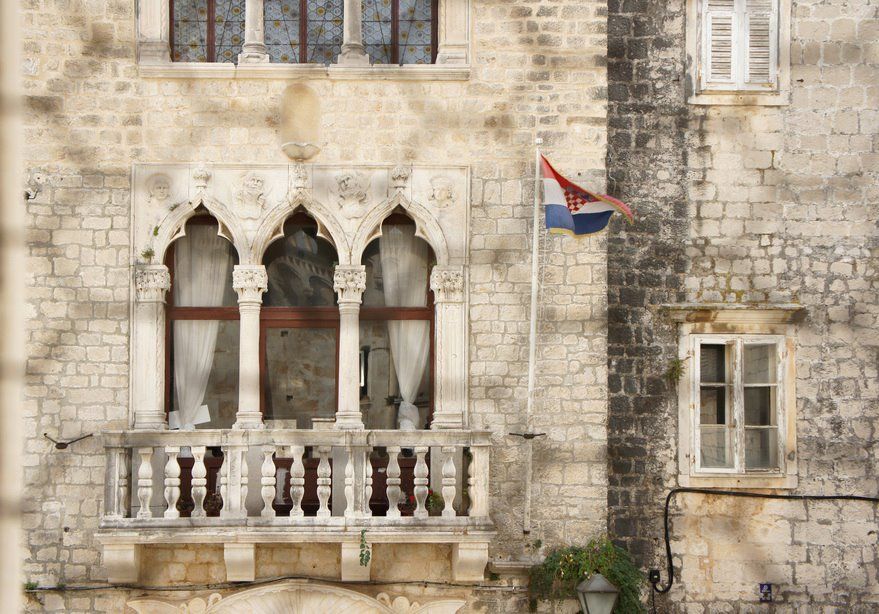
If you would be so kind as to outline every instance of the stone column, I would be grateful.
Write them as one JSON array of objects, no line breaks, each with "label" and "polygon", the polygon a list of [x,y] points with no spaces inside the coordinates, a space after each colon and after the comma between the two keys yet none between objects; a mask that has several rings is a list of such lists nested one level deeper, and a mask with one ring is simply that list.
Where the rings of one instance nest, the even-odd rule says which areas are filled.
[{"label": "stone column", "polygon": [[264,0],[245,0],[245,26],[244,41],[241,52],[238,57],[238,64],[253,63],[266,63],[270,60],[264,40]]},{"label": "stone column", "polygon": [[370,60],[365,51],[362,40],[362,0],[344,0],[343,25],[343,43],[337,63],[341,65],[370,66]]},{"label": "stone column", "polygon": [[267,275],[264,265],[235,265],[233,273],[233,288],[238,293],[240,317],[239,332],[239,402],[234,429],[256,429],[263,428],[262,415],[260,409],[260,375],[259,366],[260,312],[263,294],[267,289]]},{"label": "stone column", "polygon": [[450,266],[435,266],[432,272],[430,283],[434,293],[435,311],[435,399],[434,414],[431,429],[445,429],[464,428],[464,408],[466,400],[466,358],[465,353],[466,323],[464,299],[464,276],[462,267]]},{"label": "stone column", "polygon": [[135,287],[136,299],[133,329],[134,357],[134,367],[132,371],[133,382],[134,426],[138,429],[166,429],[164,405],[165,381],[165,296],[170,287],[170,275],[166,265],[137,265],[135,272]]},{"label": "stone column", "polygon": [[140,0],[138,7],[138,54],[140,63],[166,63],[171,61],[170,52],[170,24],[169,3],[165,0]]},{"label": "stone column", "polygon": [[438,47],[436,64],[468,64],[469,15],[470,2],[465,0],[439,0]]},{"label": "stone column", "polygon": [[337,292],[340,312],[338,385],[338,404],[336,416],[336,429],[360,429],[364,428],[360,410],[359,393],[359,315],[362,294],[365,289],[365,267],[361,265],[338,266],[335,271],[334,287]]}]

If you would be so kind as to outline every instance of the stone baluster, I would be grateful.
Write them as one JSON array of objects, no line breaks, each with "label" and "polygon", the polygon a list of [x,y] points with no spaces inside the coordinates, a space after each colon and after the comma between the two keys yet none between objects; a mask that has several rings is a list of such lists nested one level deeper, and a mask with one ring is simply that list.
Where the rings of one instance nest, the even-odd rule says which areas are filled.
[{"label": "stone baluster", "polygon": [[238,64],[257,63],[266,63],[270,61],[265,43],[264,20],[264,0],[245,0],[245,17],[244,40],[241,52],[238,57]]},{"label": "stone baluster", "polygon": [[364,427],[360,410],[359,371],[360,350],[359,343],[359,314],[362,294],[365,289],[365,267],[361,265],[351,266],[339,266],[335,268],[334,287],[337,293],[340,314],[338,380],[338,403],[335,427],[341,429],[360,429]]},{"label": "stone baluster", "polygon": [[273,457],[275,452],[275,445],[267,445],[263,447],[264,460],[261,469],[261,494],[264,504],[261,514],[265,518],[275,518],[276,513],[272,505],[276,495],[276,470]]},{"label": "stone baluster", "polygon": [[365,472],[365,481],[362,513],[364,517],[372,517],[372,512],[370,504],[373,491],[373,479],[372,474],[373,468],[370,459],[371,448],[367,448],[364,456]]},{"label": "stone baluster", "polygon": [[192,469],[191,490],[194,508],[191,513],[191,517],[205,517],[204,503],[207,493],[207,472],[204,460],[206,452],[206,446],[191,446],[191,453],[194,460]]},{"label": "stone baluster", "polygon": [[489,457],[489,446],[472,446],[470,464],[468,471],[469,476],[468,485],[468,491],[471,502],[468,516],[475,517],[485,517],[489,515],[488,483]]},{"label": "stone baluster", "polygon": [[222,488],[223,492],[223,507],[221,511],[221,517],[228,518],[242,518],[248,516],[245,504],[248,488],[248,470],[246,458],[247,447],[243,445],[229,445],[223,447],[224,461],[222,468],[223,478]]},{"label": "stone baluster", "polygon": [[416,501],[416,509],[413,515],[417,518],[427,518],[429,513],[426,507],[426,502],[428,495],[428,467],[425,460],[425,456],[428,451],[429,447],[416,447],[414,450],[417,458],[414,473],[414,493]]},{"label": "stone baluster", "polygon": [[140,464],[138,470],[138,498],[140,505],[137,517],[140,519],[147,519],[152,518],[152,514],[150,506],[153,490],[152,482],[153,476],[152,461],[153,449],[150,447],[137,448],[137,453],[140,458]]},{"label": "stone baluster", "polygon": [[467,364],[465,358],[466,318],[464,300],[464,276],[462,267],[446,266],[435,266],[431,274],[430,285],[434,293],[435,311],[435,407],[431,429],[464,429],[463,411],[466,401]]},{"label": "stone baluster", "polygon": [[180,517],[180,513],[176,506],[180,496],[180,480],[181,470],[177,458],[180,451],[180,446],[166,446],[165,451],[167,458],[164,470],[165,475],[164,480],[164,496],[167,506],[164,514],[164,518],[174,519]]},{"label": "stone baluster", "polygon": [[260,378],[259,365],[260,313],[262,301],[262,295],[267,289],[268,280],[265,267],[261,265],[235,265],[233,273],[233,288],[238,294],[238,299],[240,316],[239,331],[239,391],[238,408],[234,429],[256,429],[263,428],[262,415],[260,409]]},{"label": "stone baluster", "polygon": [[305,516],[301,504],[304,494],[305,474],[305,470],[303,462],[304,446],[291,446],[293,461],[291,468],[290,486],[290,496],[292,500],[292,508],[290,514],[291,518]]},{"label": "stone baluster", "polygon": [[128,459],[129,449],[122,447],[113,447],[107,449],[107,470],[108,482],[106,492],[106,504],[104,514],[106,518],[119,519],[127,517],[128,497]]},{"label": "stone baluster", "polygon": [[346,502],[345,515],[346,518],[351,518],[356,515],[355,498],[355,464],[356,460],[353,448],[349,445],[346,449],[346,459],[345,476],[344,480],[345,486],[344,490]]},{"label": "stone baluster", "polygon": [[343,42],[337,63],[341,65],[352,65],[367,66],[371,63],[365,51],[362,40],[362,0],[344,0],[343,17]]},{"label": "stone baluster", "polygon": [[332,469],[329,460],[329,456],[332,450],[331,446],[319,446],[317,449],[320,460],[317,471],[317,493],[319,501],[319,508],[317,512],[317,517],[329,517],[331,514],[328,504],[332,489]]},{"label": "stone baluster", "polygon": [[387,447],[389,458],[386,476],[388,507],[387,518],[399,518],[401,513],[398,507],[401,501],[402,496],[401,485],[401,471],[398,456],[402,450],[399,446]]},{"label": "stone baluster", "polygon": [[170,286],[170,275],[167,267],[163,265],[137,265],[135,272],[135,309],[132,333],[134,350],[134,366],[132,373],[134,415],[135,429],[166,429],[164,406],[165,380],[165,296]]},{"label": "stone baluster", "polygon": [[456,447],[451,446],[445,446],[440,449],[443,455],[442,476],[442,495],[444,502],[444,507],[442,513],[442,517],[456,517],[456,512],[453,506],[456,493],[456,469],[454,460]]}]

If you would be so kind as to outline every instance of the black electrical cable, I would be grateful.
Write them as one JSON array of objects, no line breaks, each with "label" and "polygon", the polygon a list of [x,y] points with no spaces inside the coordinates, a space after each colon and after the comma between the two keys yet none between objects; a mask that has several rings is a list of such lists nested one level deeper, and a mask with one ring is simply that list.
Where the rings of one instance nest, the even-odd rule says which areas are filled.
[{"label": "black electrical cable", "polygon": [[678,493],[691,493],[709,495],[767,499],[809,501],[814,500],[831,500],[862,501],[874,503],[879,503],[879,497],[871,497],[859,495],[815,495],[777,494],[741,491],[718,490],[701,488],[679,487],[670,490],[665,500],[664,517],[664,533],[667,563],[668,583],[663,587],[658,586],[660,580],[658,570],[651,570],[649,577],[653,588],[653,593],[666,594],[672,587],[674,580],[673,560],[670,542],[669,517],[670,500]]}]

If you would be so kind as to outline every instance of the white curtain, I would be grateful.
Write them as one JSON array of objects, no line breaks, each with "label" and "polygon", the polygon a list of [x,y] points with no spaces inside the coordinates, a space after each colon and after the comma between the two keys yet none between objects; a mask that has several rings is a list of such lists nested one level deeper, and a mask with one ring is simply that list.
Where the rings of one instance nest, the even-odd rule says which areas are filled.
[{"label": "white curtain", "polygon": [[[415,237],[413,226],[385,226],[380,237],[380,251],[385,305],[389,307],[422,307],[426,305],[426,293],[428,274],[428,247],[425,242]],[[414,404],[429,356],[430,345],[429,341],[430,325],[425,321],[388,321],[388,328],[392,360],[396,371],[402,400],[398,413],[398,428],[405,430],[416,430],[422,428],[419,412]]]},{"label": "white curtain", "polygon": [[[228,242],[217,235],[217,227],[208,225],[192,225],[187,228],[186,235],[178,241],[175,247],[174,292],[174,305],[181,306],[215,307],[223,305],[232,257]],[[174,370],[177,416],[171,416],[171,428],[192,429],[195,425],[210,421],[209,409],[203,403],[213,363],[219,325],[219,321],[174,321]]]}]

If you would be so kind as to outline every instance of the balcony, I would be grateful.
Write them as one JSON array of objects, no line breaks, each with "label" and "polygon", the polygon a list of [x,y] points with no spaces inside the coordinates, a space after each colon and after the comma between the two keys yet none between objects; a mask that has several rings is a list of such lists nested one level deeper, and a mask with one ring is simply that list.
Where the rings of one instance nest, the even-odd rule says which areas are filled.
[{"label": "balcony", "polygon": [[482,580],[494,528],[488,513],[489,433],[464,430],[401,431],[395,430],[200,430],[190,431],[138,430],[103,433],[107,464],[104,513],[98,538],[104,549],[104,561],[111,583],[138,583],[141,548],[148,545],[177,544],[223,544],[227,581],[255,580],[255,548],[260,544],[339,543],[342,581],[369,580],[370,566],[360,563],[361,537],[368,543],[427,543],[452,545],[452,579],[459,581]]}]

